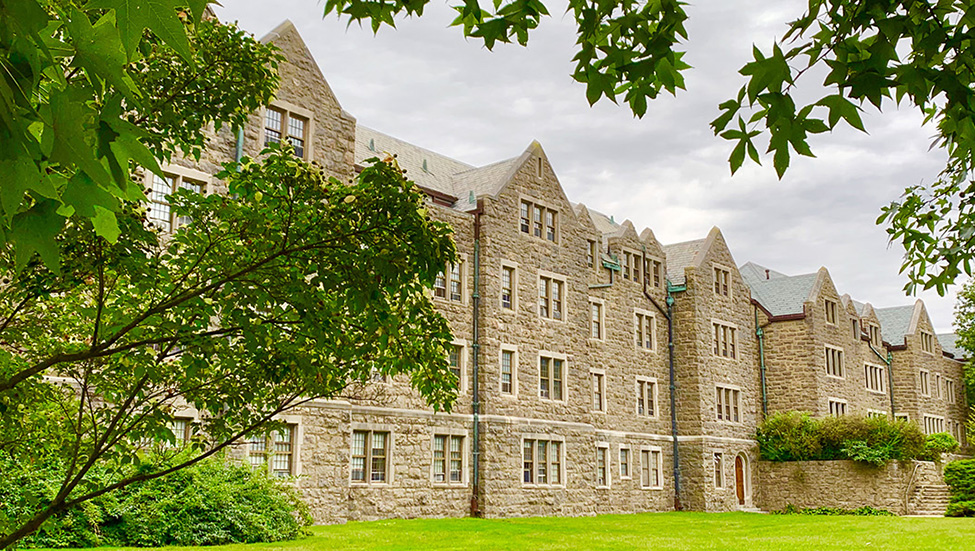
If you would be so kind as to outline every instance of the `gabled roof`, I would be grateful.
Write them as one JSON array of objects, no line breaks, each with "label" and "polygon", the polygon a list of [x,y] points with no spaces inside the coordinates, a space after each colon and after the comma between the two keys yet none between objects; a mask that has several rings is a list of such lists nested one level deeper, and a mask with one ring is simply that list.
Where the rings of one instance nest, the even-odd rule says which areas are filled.
[{"label": "gabled roof", "polygon": [[884,340],[893,345],[897,345],[904,344],[906,335],[911,333],[912,319],[915,315],[916,305],[910,305],[875,309],[875,313],[881,324],[882,332],[884,336]]},{"label": "gabled roof", "polygon": [[[454,195],[459,198],[455,208],[462,210],[471,210],[476,208],[476,197],[484,195],[496,195],[513,176],[515,172],[524,161],[526,154],[476,168],[471,169],[456,173],[451,178]],[[472,193],[475,201],[469,201]]]},{"label": "gabled roof", "polygon": [[967,351],[960,348],[956,345],[957,339],[958,337],[956,333],[945,333],[936,335],[938,340],[941,345],[943,351],[952,355],[955,359],[960,360],[967,359],[968,355]]},{"label": "gabled roof", "polygon": [[622,234],[623,230],[622,226],[614,220],[615,219],[602,213],[587,207],[590,217],[597,229],[603,236],[610,237],[614,237]]},{"label": "gabled roof", "polygon": [[752,297],[772,316],[780,316],[804,313],[803,305],[808,300],[821,273],[817,272],[793,276],[781,275],[776,278],[746,281],[750,288]]},{"label": "gabled roof", "polygon": [[672,244],[663,246],[663,250],[666,256],[667,272],[667,276],[671,283],[675,285],[684,285],[686,282],[685,268],[696,265],[698,256],[707,243],[708,238]]},{"label": "gabled roof", "polygon": [[859,316],[863,316],[863,314],[866,304],[862,302],[854,300],[851,300],[855,310]]},{"label": "gabled roof", "polygon": [[458,197],[454,189],[454,174],[471,170],[473,166],[420,147],[361,125],[356,124],[355,163],[360,164],[366,159],[373,157],[383,158],[387,154],[395,154],[400,167],[406,170],[406,177],[421,186],[442,193]]},{"label": "gabled roof", "polygon": [[785,274],[767,268],[752,262],[748,262],[739,267],[739,271],[746,284],[750,285],[754,282],[777,278],[790,277]]}]

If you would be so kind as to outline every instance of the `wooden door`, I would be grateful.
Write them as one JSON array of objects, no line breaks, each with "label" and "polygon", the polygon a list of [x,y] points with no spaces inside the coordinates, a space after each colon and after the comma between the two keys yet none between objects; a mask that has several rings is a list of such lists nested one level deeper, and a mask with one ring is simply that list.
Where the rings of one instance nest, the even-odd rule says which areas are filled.
[{"label": "wooden door", "polygon": [[745,505],[745,488],[744,465],[744,461],[741,456],[737,456],[735,462],[735,472],[736,492],[739,505]]}]

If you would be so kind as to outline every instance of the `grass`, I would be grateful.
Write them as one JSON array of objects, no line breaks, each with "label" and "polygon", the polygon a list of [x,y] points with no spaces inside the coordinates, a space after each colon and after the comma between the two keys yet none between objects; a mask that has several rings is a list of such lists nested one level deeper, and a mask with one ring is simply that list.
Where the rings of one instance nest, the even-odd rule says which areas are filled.
[{"label": "grass", "polygon": [[406,550],[443,551],[510,550],[514,551],[707,550],[801,550],[805,551],[871,549],[887,551],[956,550],[975,550],[975,519],[780,515],[737,513],[712,514],[698,513],[650,513],[646,514],[570,518],[546,517],[483,520],[477,519],[430,519],[357,522],[340,525],[312,527],[312,536],[296,541],[267,544],[231,545],[196,549],[208,551],[393,551]]}]

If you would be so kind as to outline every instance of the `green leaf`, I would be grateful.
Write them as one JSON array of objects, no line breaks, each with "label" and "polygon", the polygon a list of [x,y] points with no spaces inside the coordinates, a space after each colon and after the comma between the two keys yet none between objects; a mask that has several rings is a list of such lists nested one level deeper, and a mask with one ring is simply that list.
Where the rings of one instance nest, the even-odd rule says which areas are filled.
[{"label": "green leaf", "polygon": [[[179,19],[177,9],[186,5],[186,0],[94,0],[85,7],[89,10],[98,9],[115,10],[119,33],[125,53],[131,57],[142,38],[143,31],[149,29],[182,57],[186,62],[193,64],[190,46],[184,25]],[[190,8],[195,8],[200,4],[199,0],[195,0]]]},{"label": "green leaf", "polygon": [[96,76],[111,84],[132,99],[137,98],[136,87],[126,72],[127,56],[123,49],[115,24],[115,15],[111,12],[104,15],[92,27],[86,15],[77,9],[72,9],[72,15],[65,23],[66,27],[71,35],[76,51],[72,65],[86,69],[90,78]]},{"label": "green leaf", "polygon": [[83,90],[72,89],[65,92],[53,90],[50,97],[51,123],[45,130],[45,134],[50,133],[52,142],[51,160],[66,167],[77,166],[94,181],[106,187],[114,185],[110,175],[102,164],[95,156],[93,145],[89,142],[91,134],[90,129],[94,124],[96,112],[79,99],[86,97]]},{"label": "green leaf", "polygon": [[116,243],[121,234],[116,217],[114,213],[100,206],[95,205],[94,209],[96,214],[92,219],[93,225],[97,234],[112,243]]},{"label": "green leaf", "polygon": [[60,257],[56,238],[64,224],[64,219],[55,213],[61,204],[52,200],[43,200],[36,203],[31,209],[14,217],[8,237],[14,245],[15,257],[15,268],[18,272],[25,267],[35,253],[39,255],[47,268],[53,272],[60,274]]}]

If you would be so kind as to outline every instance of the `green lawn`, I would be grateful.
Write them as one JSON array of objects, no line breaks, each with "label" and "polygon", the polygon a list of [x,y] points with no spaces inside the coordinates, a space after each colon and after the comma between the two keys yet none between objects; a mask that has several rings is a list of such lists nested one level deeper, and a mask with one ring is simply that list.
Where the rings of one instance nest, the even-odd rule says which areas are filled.
[{"label": "green lawn", "polygon": [[863,549],[916,551],[925,550],[975,550],[975,519],[936,518],[788,516],[737,513],[715,514],[693,513],[653,513],[649,514],[569,518],[552,517],[496,520],[456,519],[377,521],[313,527],[313,536],[296,541],[273,544],[236,545],[204,548],[208,551],[261,551],[280,550],[310,551],[341,550],[345,551],[444,550],[588,551],[593,550],[801,550],[806,551]]}]

